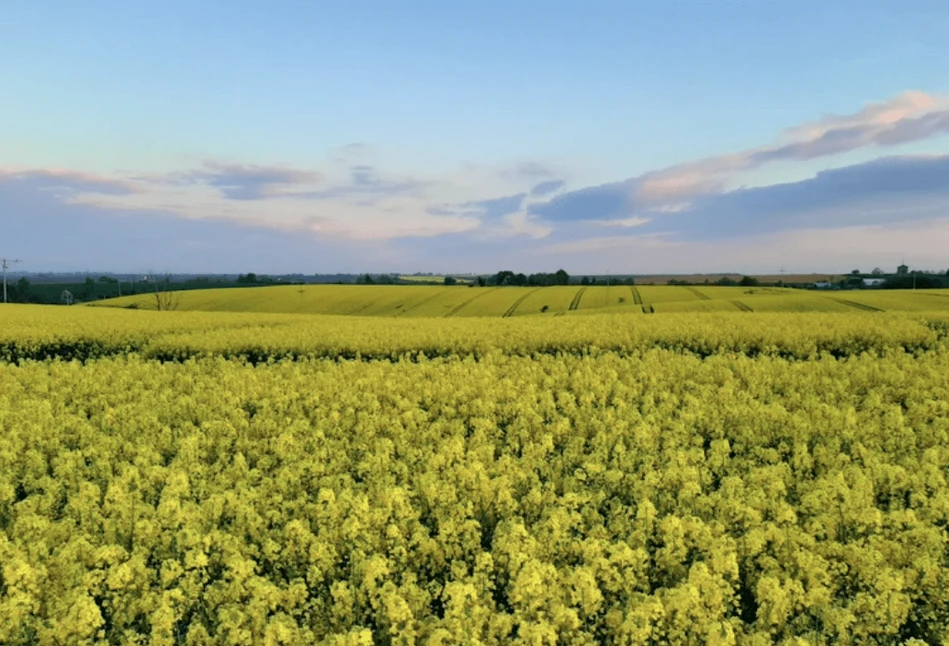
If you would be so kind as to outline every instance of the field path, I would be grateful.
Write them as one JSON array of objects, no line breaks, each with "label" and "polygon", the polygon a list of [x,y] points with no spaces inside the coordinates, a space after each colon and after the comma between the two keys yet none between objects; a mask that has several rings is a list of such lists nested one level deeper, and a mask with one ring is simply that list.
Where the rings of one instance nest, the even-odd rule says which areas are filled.
[{"label": "field path", "polygon": [[634,285],[630,287],[631,290],[634,304],[642,305],[643,301],[641,295],[639,291]]},{"label": "field path", "polygon": [[587,287],[581,287],[578,291],[574,297],[568,309],[568,310],[573,311],[578,309],[581,300],[584,293],[587,289]]},{"label": "field path", "polygon": [[440,291],[399,312],[396,316],[403,316],[408,312],[420,307],[437,298],[441,296],[446,292]]},{"label": "field path", "polygon": [[527,292],[521,296],[502,314],[502,318],[512,317],[518,307],[532,294],[540,290],[542,288],[536,288]]},{"label": "field path", "polygon": [[476,300],[489,293],[501,288],[495,287],[490,289],[486,289],[480,293],[469,299],[460,304],[444,315],[447,317],[451,317],[458,313],[462,309]]},{"label": "field path", "polygon": [[731,303],[740,310],[747,312],[751,312],[754,310],[750,306],[740,301],[736,300],[732,300]]},{"label": "field path", "polygon": [[840,303],[844,305],[865,311],[871,311],[876,312],[885,311],[880,308],[850,300],[836,297],[828,297],[832,300]]},{"label": "field path", "polygon": [[711,300],[711,298],[705,294],[694,288],[686,286],[685,288],[697,296],[701,300]]}]

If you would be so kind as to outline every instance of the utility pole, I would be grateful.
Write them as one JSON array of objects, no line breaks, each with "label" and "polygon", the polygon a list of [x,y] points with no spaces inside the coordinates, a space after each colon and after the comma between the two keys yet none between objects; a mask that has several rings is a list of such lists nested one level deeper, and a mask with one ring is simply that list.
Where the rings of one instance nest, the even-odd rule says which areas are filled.
[{"label": "utility pole", "polygon": [[3,257],[2,261],[3,281],[3,302],[7,304],[7,272],[9,265],[21,262],[20,260],[9,260]]}]

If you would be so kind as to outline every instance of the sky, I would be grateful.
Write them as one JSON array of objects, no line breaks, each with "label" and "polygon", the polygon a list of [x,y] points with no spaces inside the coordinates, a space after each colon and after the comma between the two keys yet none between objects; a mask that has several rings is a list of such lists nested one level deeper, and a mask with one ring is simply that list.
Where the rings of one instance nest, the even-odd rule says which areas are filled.
[{"label": "sky", "polygon": [[485,0],[475,3],[166,0],[159,2],[8,0],[0,11],[0,257],[21,259],[24,271],[260,273],[567,271],[576,274],[837,272],[907,264],[918,269],[949,269],[949,3],[939,2],[647,2]]}]

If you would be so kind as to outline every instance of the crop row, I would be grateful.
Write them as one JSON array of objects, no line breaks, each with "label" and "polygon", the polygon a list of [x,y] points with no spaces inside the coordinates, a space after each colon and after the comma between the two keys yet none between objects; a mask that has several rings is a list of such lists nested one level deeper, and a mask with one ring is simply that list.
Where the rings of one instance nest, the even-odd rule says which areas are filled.
[{"label": "crop row", "polygon": [[732,353],[806,359],[828,354],[841,358],[865,353],[924,352],[944,345],[949,325],[949,314],[852,312],[845,314],[817,313],[763,313],[721,312],[632,316],[619,314],[581,317],[444,320],[189,312],[137,312],[86,308],[74,309],[22,306],[0,310],[0,359],[7,362],[56,359],[86,359],[132,353],[164,360],[183,360],[204,356],[243,358],[254,362],[307,357],[399,360],[407,356],[483,356],[494,353],[527,356],[538,354],[586,354],[602,352],[635,353],[658,347],[701,356]]}]

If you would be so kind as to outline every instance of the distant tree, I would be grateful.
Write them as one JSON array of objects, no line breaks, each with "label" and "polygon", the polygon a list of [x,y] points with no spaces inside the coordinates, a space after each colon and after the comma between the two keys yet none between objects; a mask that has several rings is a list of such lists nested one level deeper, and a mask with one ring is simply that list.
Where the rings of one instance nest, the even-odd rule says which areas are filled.
[{"label": "distant tree", "polygon": [[456,285],[457,281],[454,277],[450,276],[445,276],[444,281],[444,285]]},{"label": "distant tree", "polygon": [[356,280],[356,284],[364,284],[368,285],[375,284],[375,281],[370,273],[365,273],[357,276]]},{"label": "distant tree", "polygon": [[250,272],[245,275],[239,275],[236,282],[240,284],[254,284],[258,282],[256,274],[252,272]]},{"label": "distant tree", "polygon": [[155,289],[154,293],[156,304],[156,309],[160,311],[166,311],[177,310],[179,303],[179,295],[172,290],[171,275],[167,275],[162,278],[157,278],[152,281]]},{"label": "distant tree", "polygon": [[569,284],[570,275],[563,269],[559,269],[556,273],[557,285],[565,285]]},{"label": "distant tree", "polygon": [[22,303],[40,302],[42,300],[30,291],[30,281],[25,277],[21,277],[15,284],[10,286],[8,298],[9,302]]},{"label": "distant tree", "polygon": [[738,283],[739,286],[758,286],[760,282],[756,278],[749,276],[743,276]]},{"label": "distant tree", "polygon": [[502,270],[493,276],[491,280],[492,284],[501,286],[511,284],[515,274],[509,270]]},{"label": "distant tree", "polygon": [[884,274],[883,270],[879,267],[875,267],[872,271],[872,275],[876,276],[880,276],[884,275]]},{"label": "distant tree", "polygon": [[525,274],[521,273],[517,273],[512,279],[512,284],[519,286],[523,286],[527,284],[529,278]]},{"label": "distant tree", "polygon": [[477,284],[479,287],[483,287],[486,285],[486,281],[484,277],[485,276],[478,276],[477,279]]},{"label": "distant tree", "polygon": [[855,269],[850,272],[852,274],[850,275],[858,276],[862,273],[859,269]]},{"label": "distant tree", "polygon": [[580,282],[581,285],[586,286],[590,284],[590,278],[586,276],[583,276]]}]

